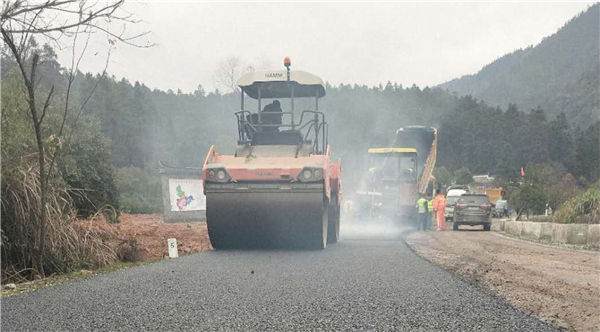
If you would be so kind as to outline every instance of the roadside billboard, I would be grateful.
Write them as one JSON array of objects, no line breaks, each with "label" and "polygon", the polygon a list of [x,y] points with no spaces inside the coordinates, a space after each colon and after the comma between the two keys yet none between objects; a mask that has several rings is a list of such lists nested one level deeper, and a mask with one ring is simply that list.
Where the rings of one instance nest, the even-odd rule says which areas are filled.
[{"label": "roadside billboard", "polygon": [[168,182],[170,207],[172,212],[197,211],[206,210],[206,198],[203,192],[202,180],[198,179],[191,179],[169,178]]}]

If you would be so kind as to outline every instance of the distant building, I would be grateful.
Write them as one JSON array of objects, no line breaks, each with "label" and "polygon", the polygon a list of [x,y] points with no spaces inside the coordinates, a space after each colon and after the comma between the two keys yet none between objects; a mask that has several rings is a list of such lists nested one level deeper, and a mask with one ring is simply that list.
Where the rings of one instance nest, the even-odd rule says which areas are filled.
[{"label": "distant building", "polygon": [[489,176],[489,174],[485,174],[483,175],[473,175],[473,182],[482,184],[493,183],[495,179],[494,177]]}]

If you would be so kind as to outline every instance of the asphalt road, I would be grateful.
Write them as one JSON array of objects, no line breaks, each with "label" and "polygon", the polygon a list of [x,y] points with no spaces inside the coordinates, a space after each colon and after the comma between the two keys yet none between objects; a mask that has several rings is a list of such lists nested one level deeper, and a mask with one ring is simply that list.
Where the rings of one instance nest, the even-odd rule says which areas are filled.
[{"label": "asphalt road", "polygon": [[418,257],[400,240],[345,240],[322,251],[218,251],[206,252],[128,269],[3,299],[1,305],[1,326],[3,331],[24,330],[87,330],[91,329],[114,330],[165,330],[184,329],[207,330],[467,330],[542,331],[554,328],[522,312]]}]

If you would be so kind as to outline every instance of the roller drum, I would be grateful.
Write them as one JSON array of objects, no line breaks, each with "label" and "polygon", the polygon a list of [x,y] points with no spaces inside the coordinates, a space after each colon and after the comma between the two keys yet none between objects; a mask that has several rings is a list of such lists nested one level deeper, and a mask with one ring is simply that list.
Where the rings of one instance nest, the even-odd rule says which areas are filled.
[{"label": "roller drum", "polygon": [[215,249],[245,248],[298,248],[321,249],[325,247],[327,240],[327,226],[328,212],[326,203],[322,192],[259,192],[245,191],[243,192],[215,192],[206,194],[207,202],[207,223],[210,240]]}]

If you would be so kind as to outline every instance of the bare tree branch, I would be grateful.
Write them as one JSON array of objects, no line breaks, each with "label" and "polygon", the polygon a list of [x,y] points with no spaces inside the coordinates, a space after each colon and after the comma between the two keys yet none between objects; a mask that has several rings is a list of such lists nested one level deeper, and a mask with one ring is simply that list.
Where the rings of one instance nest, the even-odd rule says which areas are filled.
[{"label": "bare tree branch", "polygon": [[5,4],[7,8],[3,10],[0,17],[3,21],[12,17],[16,16],[41,9],[60,6],[70,3],[76,2],[76,0],[66,0],[64,1],[47,1],[38,5],[33,5],[23,4],[23,1],[14,1],[12,4],[9,0]]},{"label": "bare tree branch", "polygon": [[[76,46],[80,28],[78,25],[75,35],[73,39],[72,49],[71,66],[67,82],[67,86],[65,100],[61,122],[57,136],[58,140],[62,137],[64,128],[67,120],[69,109],[69,105],[72,86],[75,78],[75,75],[78,70],[80,62],[84,55],[87,49],[89,42],[90,35],[88,33],[87,37],[86,42],[83,49],[79,55],[79,57],[76,56]],[[49,176],[45,179],[48,181],[52,173],[55,163],[57,157],[61,149],[61,145],[58,145],[55,150],[51,157],[49,164],[49,168],[48,172]],[[79,15],[83,15],[82,11]],[[75,61],[77,57],[77,61]]]},{"label": "bare tree branch", "polygon": [[[148,42],[142,44],[135,42],[149,33],[144,32],[131,35],[127,35],[125,29],[116,34],[99,23],[113,24],[118,21],[127,24],[134,24],[140,22],[128,13],[123,14],[121,8],[125,0],[116,0],[105,2],[96,1],[92,2],[84,0],[79,1],[73,0],[50,0],[42,3],[23,1],[7,1],[0,15],[3,29],[8,33],[17,34],[26,34],[33,33],[42,35],[51,40],[57,40],[64,36],[70,37],[79,32],[82,26],[89,33],[100,31],[106,33],[116,39],[129,45],[139,47],[150,47],[154,45]],[[40,19],[30,19],[32,14]]]},{"label": "bare tree branch", "polygon": [[47,112],[46,112],[50,104],[54,91],[54,84],[51,88],[50,92],[48,94],[42,110],[42,113],[39,120],[40,123],[44,121],[43,120]]},{"label": "bare tree branch", "polygon": [[237,79],[244,74],[255,71],[253,67],[244,63],[239,57],[232,56],[220,62],[215,72],[215,81],[218,85],[226,90],[233,92],[238,92]]}]

